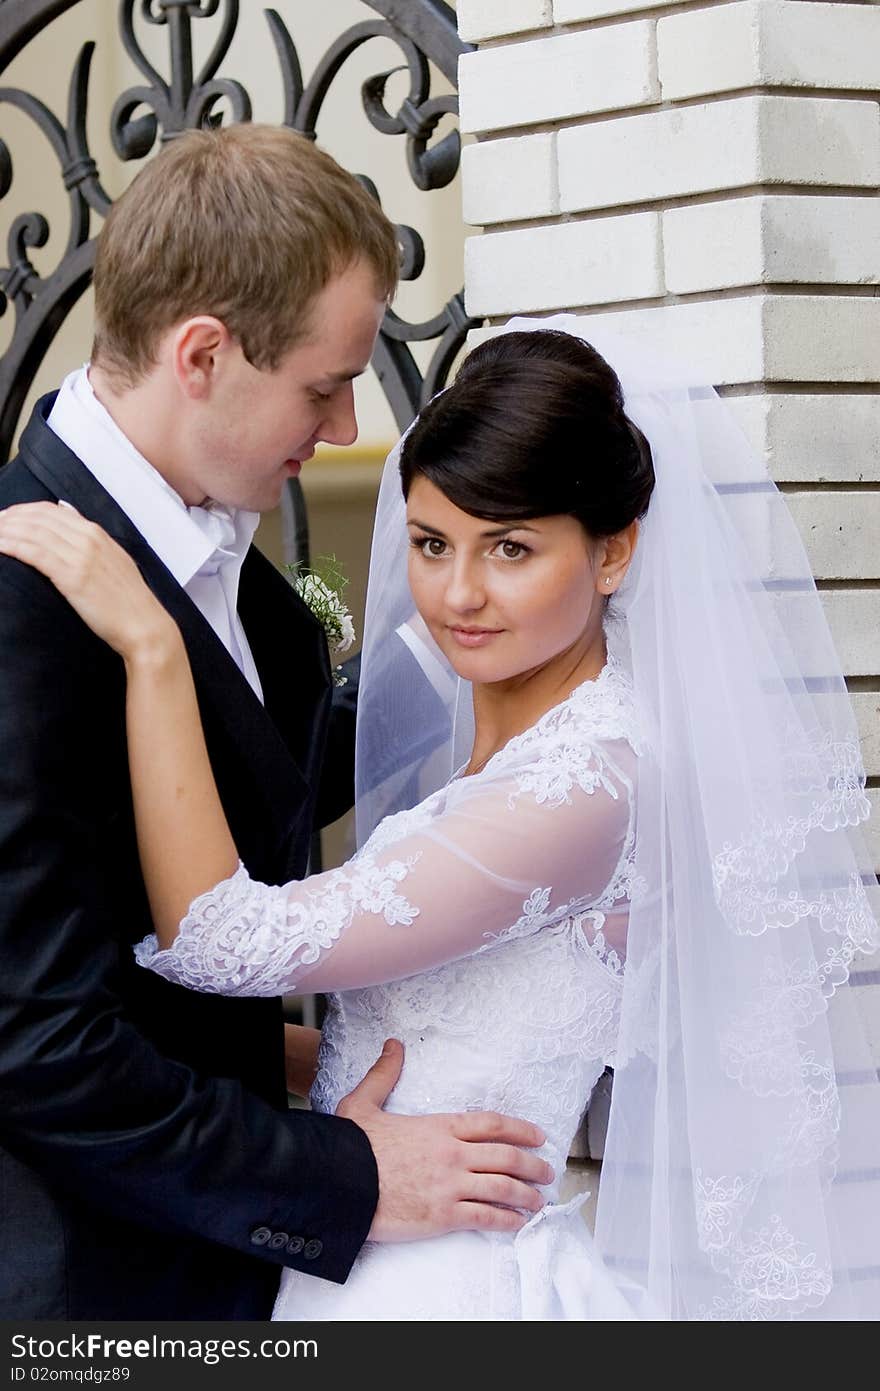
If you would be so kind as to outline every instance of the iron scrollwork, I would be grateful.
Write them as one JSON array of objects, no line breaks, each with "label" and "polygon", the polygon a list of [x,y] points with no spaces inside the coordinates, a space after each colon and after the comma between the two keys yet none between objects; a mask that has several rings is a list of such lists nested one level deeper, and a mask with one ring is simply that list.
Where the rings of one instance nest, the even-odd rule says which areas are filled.
[{"label": "iron scrollwork", "polygon": [[[455,93],[432,96],[429,59],[455,87],[458,56],[469,48],[458,39],[453,10],[442,0],[364,0],[377,15],[352,26],[335,40],[306,83],[294,41],[276,9],[264,11],[275,48],[284,98],[284,124],[313,140],[327,93],[352,54],[374,38],[391,39],[401,51],[401,66],[368,78],[361,90],[364,115],[377,132],[405,138],[409,172],[417,187],[426,192],[446,186],[456,174],[461,154],[457,129],[434,139],[441,120],[458,109]],[[64,124],[42,100],[15,87],[0,88],[0,105],[14,106],[34,123],[55,155],[69,204],[68,236],[58,263],[48,275],[40,275],[29,253],[47,244],[50,229],[46,216],[33,210],[15,218],[8,231],[8,266],[0,268],[0,315],[12,304],[16,320],[10,345],[0,361],[0,459],[6,459],[25,398],[44,354],[65,318],[91,280],[95,249],[94,218],[103,218],[111,205],[88,145],[86,119],[93,41],[83,43],[72,69]],[[145,80],[119,95],[110,114],[110,135],[114,150],[123,162],[146,158],[156,145],[188,129],[251,119],[251,99],[240,81],[217,75],[237,29],[240,0],[120,0],[118,13],[121,42]],[[412,324],[388,310],[372,362],[401,430],[425,401],[440,388],[471,324],[459,292],[433,318]],[[41,31],[80,0],[0,0],[0,72]],[[168,30],[170,80],[166,80],[146,56],[135,29],[136,9],[142,23]],[[418,279],[426,260],[423,239],[413,227],[398,226],[402,279]],[[193,61],[192,22],[213,20],[220,26],[212,49],[197,73]],[[392,72],[407,72],[410,86],[397,111],[385,104]],[[15,174],[8,144],[0,138],[0,199],[9,192]],[[423,377],[408,344],[438,340]],[[307,545],[303,516],[291,516],[288,502],[288,531],[300,532],[299,557]],[[360,176],[367,187],[377,192],[367,175]]]}]

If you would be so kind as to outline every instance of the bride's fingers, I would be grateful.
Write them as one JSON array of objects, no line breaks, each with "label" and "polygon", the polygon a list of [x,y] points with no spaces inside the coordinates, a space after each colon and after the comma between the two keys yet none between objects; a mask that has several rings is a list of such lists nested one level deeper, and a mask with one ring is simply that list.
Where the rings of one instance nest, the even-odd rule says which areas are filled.
[{"label": "bride's fingers", "polygon": [[0,526],[26,527],[32,524],[43,524],[59,535],[68,535],[85,534],[96,526],[80,514],[72,505],[61,502],[57,503],[45,501],[14,504],[0,511]]},{"label": "bride's fingers", "polygon": [[52,503],[34,503],[13,506],[0,512],[0,551],[31,565],[45,575],[69,597],[97,578],[105,581],[135,568],[130,558],[100,527],[82,517],[71,508],[62,508]]},{"label": "bride's fingers", "polygon": [[7,534],[51,536],[109,554],[120,548],[99,525],[85,518],[72,506],[65,503],[36,502],[12,505],[0,512],[0,530]]},{"label": "bride's fingers", "polygon": [[12,507],[0,513],[0,552],[35,567],[53,584],[95,634],[125,657],[142,647],[153,652],[157,641],[174,643],[170,632],[174,624],[144,581],[133,559],[98,526],[71,510],[43,503]]},{"label": "bride's fingers", "polygon": [[77,548],[90,544],[90,533],[99,530],[73,510],[48,503],[16,504],[0,512],[0,534],[6,541],[50,543],[55,542]]},{"label": "bride's fingers", "polygon": [[39,515],[7,516],[3,511],[0,515],[0,552],[32,566],[55,582],[80,564],[82,560],[82,549],[76,538],[55,529]]}]

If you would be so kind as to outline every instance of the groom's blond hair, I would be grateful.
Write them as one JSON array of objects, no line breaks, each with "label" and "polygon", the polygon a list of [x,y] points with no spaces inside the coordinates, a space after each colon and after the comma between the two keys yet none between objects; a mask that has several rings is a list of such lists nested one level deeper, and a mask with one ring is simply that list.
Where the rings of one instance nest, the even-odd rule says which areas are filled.
[{"label": "groom's blond hair", "polygon": [[92,359],[128,387],[134,385],[154,367],[157,344],[168,329],[194,315],[209,314],[221,319],[255,368],[271,370],[309,329],[310,312],[316,297],[333,276],[362,259],[375,273],[377,298],[391,298],[398,279],[398,247],[394,229],[373,197],[326,153],[304,137],[282,127],[240,123],[212,131],[189,131],[174,139],[144,167],[110,211],[99,239],[94,277],[96,328]]}]

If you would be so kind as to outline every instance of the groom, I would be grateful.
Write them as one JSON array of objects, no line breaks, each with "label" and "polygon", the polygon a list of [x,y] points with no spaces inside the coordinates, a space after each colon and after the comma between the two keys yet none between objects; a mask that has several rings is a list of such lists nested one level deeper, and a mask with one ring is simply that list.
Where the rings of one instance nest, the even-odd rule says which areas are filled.
[{"label": "groom", "polygon": [[[400,1070],[400,1046],[393,1045],[333,1117],[286,1109],[281,1003],[189,993],[134,965],[131,948],[152,929],[138,860],[127,771],[123,667],[37,572],[3,557],[0,567],[0,1318],[85,1319],[267,1319],[282,1265],[343,1282],[364,1239],[400,1240],[464,1226],[512,1230],[526,1185],[547,1182],[546,1165],[529,1150],[543,1139],[534,1127],[498,1116],[398,1118],[380,1109]],[[304,874],[312,825],[340,814],[340,788],[351,788],[350,733],[333,721],[327,644],[317,623],[251,542],[260,511],[271,508],[320,440],[346,445],[356,439],[351,380],[365,370],[396,274],[397,250],[391,225],[360,185],[313,145],[285,129],[243,125],[178,137],[144,168],[110,213],[101,237],[95,273],[96,333],[91,364],[37,404],[15,460],[0,472],[0,506],[46,498],[70,504],[122,542],[182,629],[190,656],[215,776],[239,852],[252,877],[275,884]]]}]

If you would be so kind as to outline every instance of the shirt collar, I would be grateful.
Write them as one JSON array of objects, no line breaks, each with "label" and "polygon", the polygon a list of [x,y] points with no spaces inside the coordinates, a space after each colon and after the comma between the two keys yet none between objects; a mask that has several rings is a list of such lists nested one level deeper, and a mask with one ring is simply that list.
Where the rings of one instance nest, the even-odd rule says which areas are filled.
[{"label": "shirt collar", "polygon": [[212,556],[219,545],[241,565],[259,523],[259,513],[229,508],[211,501],[204,507],[189,507],[167,481],[132,444],[97,398],[90,383],[87,364],[68,375],[60,389],[47,421],[50,427],[75,454],[126,513],[145,540],[183,588],[188,584]]}]

